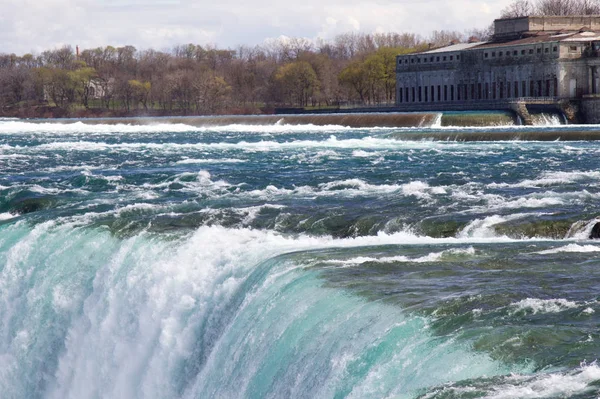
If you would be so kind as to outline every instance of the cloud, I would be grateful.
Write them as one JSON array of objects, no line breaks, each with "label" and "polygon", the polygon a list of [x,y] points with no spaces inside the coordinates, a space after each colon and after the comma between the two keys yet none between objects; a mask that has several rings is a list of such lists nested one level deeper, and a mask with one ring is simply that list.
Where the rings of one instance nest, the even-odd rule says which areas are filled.
[{"label": "cloud", "polygon": [[430,31],[443,29],[463,31],[472,28],[485,28],[511,0],[493,1],[462,0],[451,2],[440,0],[426,0],[421,2],[381,0],[375,2],[331,0],[325,3],[321,0],[308,0],[292,6],[286,2],[223,0],[219,1],[167,0],[4,0],[0,17],[0,52],[22,54],[28,52],[38,52],[68,44],[88,48],[110,45],[120,46],[129,44],[141,49],[147,48],[162,49],[184,43],[215,44],[221,47],[233,47],[243,44],[250,45],[261,44],[267,39],[281,36],[331,39],[339,34],[349,32],[409,32],[427,36]]}]

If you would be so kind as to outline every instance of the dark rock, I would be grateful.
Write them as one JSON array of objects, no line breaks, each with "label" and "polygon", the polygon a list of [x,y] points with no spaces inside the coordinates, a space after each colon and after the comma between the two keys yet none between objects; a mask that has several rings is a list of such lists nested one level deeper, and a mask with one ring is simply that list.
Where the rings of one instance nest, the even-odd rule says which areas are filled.
[{"label": "dark rock", "polygon": [[592,229],[589,238],[592,239],[600,239],[600,222],[599,222],[595,224]]}]

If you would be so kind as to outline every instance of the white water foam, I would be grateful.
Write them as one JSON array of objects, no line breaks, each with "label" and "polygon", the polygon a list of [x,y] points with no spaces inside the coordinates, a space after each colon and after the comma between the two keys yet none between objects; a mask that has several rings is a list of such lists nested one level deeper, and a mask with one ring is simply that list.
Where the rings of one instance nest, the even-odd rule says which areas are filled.
[{"label": "white water foam", "polygon": [[101,134],[117,134],[175,132],[179,133],[206,132],[239,132],[276,134],[277,133],[312,132],[334,132],[351,130],[354,128],[338,125],[318,125],[308,124],[298,125],[280,124],[266,125],[232,124],[221,126],[195,126],[183,123],[164,123],[154,122],[146,124],[125,124],[121,123],[109,124],[100,124],[86,123],[79,121],[71,123],[44,122],[36,123],[15,120],[9,121],[0,121],[0,134],[49,134]]},{"label": "white water foam", "polygon": [[[240,321],[241,315],[228,307],[260,262],[280,254],[309,249],[395,244],[424,243],[423,238],[402,234],[340,239],[301,236],[287,237],[272,232],[218,227],[202,227],[188,237],[173,241],[162,241],[151,235],[144,234],[121,240],[104,231],[48,222],[30,229],[24,224],[10,226],[2,232],[18,237],[17,244],[0,240],[0,258],[5,267],[0,270],[0,326],[15,325],[15,330],[2,328],[0,336],[0,388],[7,397],[97,398],[179,398],[183,388],[192,397],[209,392],[248,392],[238,389],[252,386],[253,375],[260,375],[261,358],[275,352],[277,335],[297,330],[293,323],[308,318],[313,311],[328,309],[333,293],[321,291],[321,284],[310,284],[311,295],[301,292],[302,301],[291,298],[296,305],[293,313],[286,304],[285,312],[274,306],[280,302],[255,303],[255,297],[275,283],[285,281],[301,264],[274,270],[254,292],[249,292],[240,307],[257,306],[257,314],[251,313],[249,324],[254,330],[266,322],[269,327],[242,337],[231,331],[230,317]],[[420,337],[414,342],[409,340],[402,352],[372,370],[365,381],[355,386],[355,395],[379,392],[376,376],[385,376],[387,383],[397,385],[397,370],[402,368],[408,354],[427,372],[427,377],[412,378],[407,384],[412,389],[421,389],[431,383],[473,377],[474,370],[486,370],[494,375],[505,370],[484,355],[473,354],[460,347],[434,345],[431,350],[426,333],[413,331],[425,327],[417,320],[406,330],[409,335]],[[351,312],[369,328],[377,327],[382,340],[389,333],[385,326],[390,319],[401,320],[397,308],[365,304],[360,300],[338,295],[341,304],[333,309],[346,319]],[[326,347],[315,347],[314,354],[320,354],[328,347],[341,355],[346,350],[361,352],[374,337],[370,332],[362,343],[355,337],[348,343],[357,347],[338,348],[331,342],[322,342]],[[436,364],[443,358],[456,364],[463,361],[480,366],[432,370],[430,361]],[[204,365],[193,386],[180,385],[194,376],[193,366],[199,362]],[[282,314],[271,323],[261,318],[270,312],[270,306]],[[300,374],[308,378],[314,374],[313,363],[300,362],[305,368]],[[335,372],[341,379],[347,371],[341,362]],[[434,351],[435,356],[425,357],[418,355],[425,349]],[[281,295],[281,289],[276,285],[273,292],[263,298]],[[376,315],[381,322],[375,325],[366,313]],[[432,242],[458,242],[450,239],[431,239]],[[381,311],[391,312],[389,318],[381,317]],[[243,359],[245,366],[234,368]],[[411,364],[409,375],[416,373]],[[332,329],[344,320],[331,324]],[[253,353],[249,359],[243,353]],[[331,320],[326,313],[323,320]]]},{"label": "white water foam", "polygon": [[514,375],[506,379],[505,383],[492,389],[494,391],[485,396],[485,399],[511,399],[534,398],[538,399],[547,398],[564,398],[589,392],[589,398],[594,398],[598,395],[593,393],[595,389],[594,383],[600,380],[600,367],[595,363],[588,365],[582,365],[582,367],[571,373],[558,373],[544,374],[539,376],[533,377],[521,375]]},{"label": "white water foam", "polygon": [[240,159],[229,158],[217,159],[201,159],[187,158],[176,162],[176,164],[211,164],[234,163],[243,163],[247,162],[247,161]]},{"label": "white water foam", "polygon": [[7,213],[0,213],[0,221],[7,220],[9,220],[19,215],[17,215],[6,212]]},{"label": "white water foam", "polygon": [[451,249],[439,252],[433,252],[422,257],[412,258],[403,255],[388,257],[358,257],[345,260],[327,260],[327,263],[339,264],[344,265],[353,266],[371,262],[378,263],[428,263],[441,261],[450,256],[457,256],[466,255],[471,256],[475,254],[475,250],[472,246],[467,248],[461,248]]},{"label": "white water foam", "polygon": [[513,312],[526,311],[534,314],[541,313],[556,313],[581,306],[578,303],[561,298],[557,299],[547,299],[527,298],[510,305],[514,308]]},{"label": "white water foam", "polygon": [[536,253],[541,254],[547,254],[568,253],[587,253],[600,252],[600,246],[590,245],[568,244],[568,245],[546,250],[540,251]]},{"label": "white water foam", "polygon": [[460,238],[486,237],[490,238],[498,236],[494,230],[494,226],[513,220],[523,218],[529,214],[513,214],[515,215],[506,216],[494,215],[486,217],[482,219],[475,219],[465,226],[457,235]]},{"label": "white water foam", "polygon": [[600,171],[573,171],[569,172],[561,171],[553,171],[551,172],[543,172],[537,179],[527,179],[515,184],[501,183],[491,183],[487,185],[490,188],[503,188],[505,187],[524,188],[546,186],[559,186],[579,182],[583,180],[591,180],[596,181],[600,180]]}]

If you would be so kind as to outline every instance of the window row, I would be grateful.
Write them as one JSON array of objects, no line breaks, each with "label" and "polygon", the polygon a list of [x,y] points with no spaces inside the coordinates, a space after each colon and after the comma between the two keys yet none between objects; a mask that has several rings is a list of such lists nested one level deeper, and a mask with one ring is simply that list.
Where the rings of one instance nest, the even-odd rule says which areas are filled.
[{"label": "window row", "polygon": [[[500,50],[488,51],[483,54],[484,59],[506,57],[510,57],[539,54],[546,54],[550,53],[550,47],[538,47],[536,48],[532,48],[517,50]],[[398,59],[398,65],[404,64],[444,62],[458,60],[460,60],[460,54],[454,55],[442,55],[417,57]],[[552,52],[557,52],[559,47],[555,44],[552,48]],[[570,53],[577,50],[570,50]]]},{"label": "window row", "polygon": [[492,82],[450,85],[440,85],[409,87],[400,87],[397,92],[397,103],[435,102],[482,100],[505,99],[521,97],[550,97],[557,96],[558,90],[558,84],[557,79],[548,79],[546,80],[538,80],[506,82]]},{"label": "window row", "polygon": [[[484,57],[485,59],[498,57],[498,58],[503,57],[510,57],[522,55],[527,55],[540,54],[544,53],[546,54],[550,52],[550,47],[539,47],[535,48],[531,48],[518,50],[496,51],[485,52]],[[558,48],[555,44],[552,48],[552,52],[558,52]]]},{"label": "window row", "polygon": [[[423,62],[424,63],[445,62],[449,61],[460,60],[460,55],[458,54],[456,55],[431,56],[426,57],[422,57],[408,58],[404,59],[404,64],[413,63],[419,63]],[[403,59],[399,59],[398,63],[401,64],[403,63]]]}]

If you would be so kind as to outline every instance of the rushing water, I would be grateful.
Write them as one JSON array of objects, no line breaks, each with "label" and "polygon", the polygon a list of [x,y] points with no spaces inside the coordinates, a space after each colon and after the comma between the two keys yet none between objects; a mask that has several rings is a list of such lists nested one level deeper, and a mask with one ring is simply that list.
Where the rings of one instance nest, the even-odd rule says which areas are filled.
[{"label": "rushing water", "polygon": [[[394,139],[405,133],[428,133],[432,128],[399,129],[301,125],[195,127],[187,125],[57,124],[9,120],[0,122],[0,397],[5,398],[438,398],[596,398],[599,390],[600,316],[600,243],[587,238],[600,213],[600,141],[549,142],[520,141],[466,142]],[[512,128],[536,132],[547,128]]]}]

